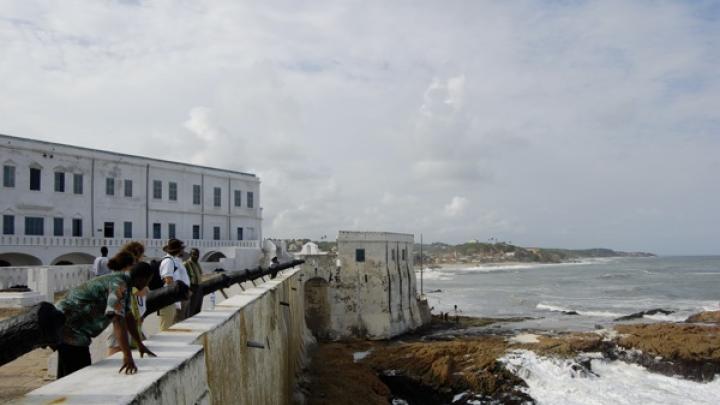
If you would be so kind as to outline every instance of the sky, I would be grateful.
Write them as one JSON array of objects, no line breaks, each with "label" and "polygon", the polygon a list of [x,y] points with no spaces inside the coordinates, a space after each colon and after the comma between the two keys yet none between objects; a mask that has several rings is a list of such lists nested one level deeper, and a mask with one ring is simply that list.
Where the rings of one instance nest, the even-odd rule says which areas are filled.
[{"label": "sky", "polygon": [[423,234],[424,241],[460,242],[493,238],[525,246],[580,248],[602,247],[670,254],[720,254],[720,1],[340,1],[134,0],[56,1],[8,0],[0,2],[0,133],[256,173],[262,181],[263,232],[266,237],[334,239],[338,230],[377,230]]}]

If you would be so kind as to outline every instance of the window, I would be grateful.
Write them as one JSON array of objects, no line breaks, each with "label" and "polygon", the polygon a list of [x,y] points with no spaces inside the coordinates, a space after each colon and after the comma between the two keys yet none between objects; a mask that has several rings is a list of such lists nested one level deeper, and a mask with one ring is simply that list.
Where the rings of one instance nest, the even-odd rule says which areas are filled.
[{"label": "window", "polygon": [[247,239],[250,240],[256,240],[255,229],[254,227],[247,227],[246,230]]},{"label": "window", "polygon": [[365,249],[356,249],[356,262],[365,262]]},{"label": "window", "polygon": [[254,193],[252,192],[247,192],[247,201],[246,203],[248,208],[253,208],[254,206]]},{"label": "window", "polygon": [[200,239],[200,226],[198,225],[193,225],[192,230],[192,239]]},{"label": "window", "polygon": [[127,197],[132,197],[133,195],[133,181],[129,179],[125,179],[124,182],[124,196]]},{"label": "window", "polygon": [[221,188],[219,187],[215,187],[214,190],[214,207],[221,207]]},{"label": "window", "polygon": [[237,240],[243,240],[243,229],[242,227],[238,227],[237,230]]},{"label": "window", "polygon": [[199,185],[193,185],[193,204],[196,205],[200,205],[201,203],[201,186]]},{"label": "window", "polygon": [[234,206],[237,207],[241,207],[241,201],[242,191],[240,190],[235,190],[234,193]]},{"label": "window", "polygon": [[54,183],[54,190],[57,192],[64,192],[65,190],[65,173],[63,172],[55,172]]},{"label": "window", "polygon": [[83,174],[74,174],[73,177],[73,190],[74,194],[83,194]]},{"label": "window", "polygon": [[72,236],[75,237],[82,237],[82,219],[75,218],[72,222]]},{"label": "window", "polygon": [[153,198],[156,199],[162,199],[162,181],[158,180],[154,180],[153,183]]},{"label": "window", "polygon": [[391,249],[391,260],[394,261],[396,260],[395,249]]},{"label": "window", "polygon": [[172,201],[177,201],[177,183],[175,182],[169,182],[169,200]]},{"label": "window", "polygon": [[161,224],[159,223],[153,223],[153,238],[156,239],[161,239]]},{"label": "window", "polygon": [[44,235],[44,218],[40,217],[25,217],[25,235],[32,235],[34,236],[38,235],[40,236]]},{"label": "window", "polygon": [[113,196],[115,193],[115,179],[113,178],[106,178],[106,195]]},{"label": "window", "polygon": [[168,238],[175,238],[176,236],[176,225],[173,223],[169,223],[168,226]]},{"label": "window", "polygon": [[124,238],[132,238],[132,222],[128,221],[126,221],[123,223],[124,233]]},{"label": "window", "polygon": [[15,233],[15,229],[14,222],[15,218],[14,215],[3,215],[3,234],[6,235],[14,235]]},{"label": "window", "polygon": [[402,249],[402,259],[403,261],[407,260],[407,251],[406,249]]},{"label": "window", "polygon": [[61,217],[57,217],[53,219],[53,235],[56,236],[63,236],[64,234],[64,219]]},{"label": "window", "polygon": [[107,238],[114,238],[114,222],[105,222],[104,225],[104,237]]},{"label": "window", "polygon": [[41,187],[41,169],[37,168],[30,168],[30,190],[40,191]]},{"label": "window", "polygon": [[213,239],[216,240],[220,240],[220,228],[219,226],[215,226],[214,228],[213,226]]},{"label": "window", "polygon": [[15,187],[15,167],[6,165],[7,166],[3,166],[3,186],[6,187]]}]

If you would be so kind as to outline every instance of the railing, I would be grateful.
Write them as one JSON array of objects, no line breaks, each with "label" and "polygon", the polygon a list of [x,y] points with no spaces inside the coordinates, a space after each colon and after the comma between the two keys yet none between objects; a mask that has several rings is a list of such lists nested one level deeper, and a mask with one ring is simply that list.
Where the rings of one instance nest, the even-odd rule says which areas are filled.
[{"label": "railing", "polygon": [[28,281],[28,267],[0,267],[0,289],[4,289],[9,288],[14,285],[27,285]]},{"label": "railing", "polygon": [[[2,235],[0,238],[0,246],[28,246],[61,247],[98,248],[103,246],[112,247],[119,247],[131,241],[139,241],[147,248],[162,248],[167,241],[163,239],[137,239],[115,238],[99,238],[65,237],[26,236]],[[229,247],[258,248],[260,243],[256,240],[203,240],[185,240],[186,245],[194,247],[210,248]]]},{"label": "railing", "polygon": [[78,286],[88,280],[91,276],[91,265],[72,265],[68,266],[34,266],[12,267],[0,267],[0,288],[8,288],[14,285],[27,285],[31,290],[42,293],[47,301],[53,301],[55,293],[65,291]]}]

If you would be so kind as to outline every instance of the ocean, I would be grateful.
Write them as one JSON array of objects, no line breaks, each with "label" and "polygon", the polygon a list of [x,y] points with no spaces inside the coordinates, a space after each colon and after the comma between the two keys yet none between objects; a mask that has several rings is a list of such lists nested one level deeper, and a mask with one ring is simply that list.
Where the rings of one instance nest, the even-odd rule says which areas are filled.
[{"label": "ocean", "polygon": [[[628,322],[684,321],[689,315],[703,311],[720,310],[720,256],[702,257],[619,258],[590,260],[580,263],[546,264],[513,264],[423,271],[424,289],[434,313],[449,312],[453,316],[455,304],[463,315],[483,317],[528,317],[533,319],[520,322],[502,324],[502,328],[543,333],[555,331],[588,331],[612,326],[618,317],[658,308],[673,312],[669,314],[648,315]],[[570,362],[537,356],[531,352],[520,351],[507,354],[502,360],[528,384],[530,395],[542,404],[720,404],[720,377],[707,384],[652,373],[639,366],[600,358],[591,360],[596,375],[578,378]]]}]

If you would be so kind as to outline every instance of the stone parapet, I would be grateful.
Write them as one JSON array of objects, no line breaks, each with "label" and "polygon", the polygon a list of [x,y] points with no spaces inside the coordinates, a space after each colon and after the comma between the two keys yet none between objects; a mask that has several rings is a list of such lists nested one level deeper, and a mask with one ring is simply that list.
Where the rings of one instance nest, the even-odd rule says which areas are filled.
[{"label": "stone parapet", "polygon": [[182,404],[186,403],[213,404],[293,404],[293,388],[306,360],[306,346],[314,341],[304,322],[304,292],[299,270],[284,271],[275,279],[246,290],[216,305],[214,309],[204,311],[149,338],[145,344],[159,357],[141,359],[134,353],[139,372],[133,376],[120,375],[121,355],[117,354],[30,393],[16,403],[29,404],[45,403],[120,404],[140,403],[157,404]]}]

